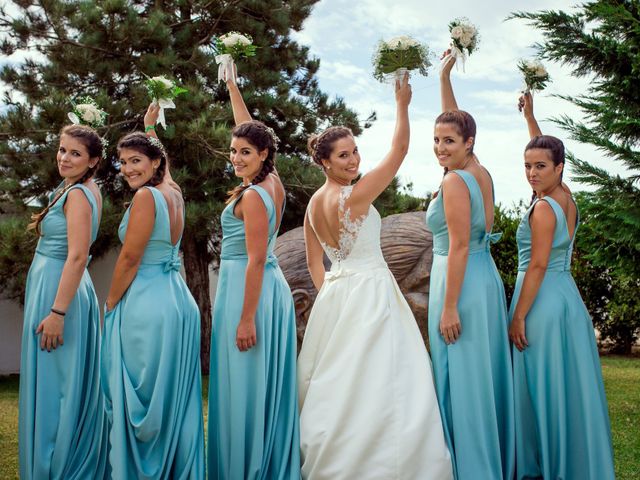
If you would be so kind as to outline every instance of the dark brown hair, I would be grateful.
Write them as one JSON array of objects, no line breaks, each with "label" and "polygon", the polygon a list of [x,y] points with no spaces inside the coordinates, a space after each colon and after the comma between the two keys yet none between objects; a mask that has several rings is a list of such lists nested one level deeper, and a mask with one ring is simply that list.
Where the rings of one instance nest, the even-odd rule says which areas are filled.
[{"label": "dark brown hair", "polygon": [[90,158],[97,158],[99,159],[93,167],[89,167],[83,176],[72,184],[66,186],[58,192],[52,200],[42,211],[31,216],[32,221],[27,227],[28,230],[34,229],[38,237],[42,235],[40,226],[45,216],[63,195],[74,186],[78,184],[82,184],[93,176],[97,170],[102,156],[103,145],[100,137],[94,129],[85,125],[78,125],[74,124],[63,127],[60,132],[60,137],[66,135],[78,140],[86,147]]},{"label": "dark brown hair", "polygon": [[156,186],[163,181],[165,174],[168,160],[167,155],[159,140],[155,139],[153,140],[143,132],[133,132],[126,135],[119,140],[117,145],[118,155],[122,149],[132,149],[148,157],[152,160],[160,159],[160,164],[150,179],[145,185],[152,186]]},{"label": "dark brown hair", "polygon": [[275,158],[277,151],[277,139],[274,132],[262,122],[255,120],[250,120],[237,125],[232,131],[232,136],[236,138],[242,138],[246,140],[260,152],[267,150],[267,155],[258,174],[254,177],[251,183],[247,185],[242,184],[228,192],[229,197],[226,202],[227,204],[231,202],[235,199],[245,190],[251,185],[256,185],[265,180],[270,173],[274,171],[275,167]]},{"label": "dark brown hair", "polygon": [[328,159],[333,151],[333,144],[338,140],[349,136],[353,137],[353,133],[350,128],[342,126],[334,126],[328,128],[318,135],[312,135],[309,139],[307,144],[308,150],[314,162],[324,169],[324,166],[322,162],[323,159]]},{"label": "dark brown hair", "polygon": [[[535,149],[543,149],[548,151],[549,159],[550,157],[555,167],[561,164],[565,165],[565,149],[562,141],[556,137],[548,135],[540,135],[532,138],[525,147],[525,154],[528,150]],[[531,202],[532,204],[534,202],[537,195],[535,191],[533,191]],[[563,172],[561,172],[560,178],[562,182],[562,176]]]}]

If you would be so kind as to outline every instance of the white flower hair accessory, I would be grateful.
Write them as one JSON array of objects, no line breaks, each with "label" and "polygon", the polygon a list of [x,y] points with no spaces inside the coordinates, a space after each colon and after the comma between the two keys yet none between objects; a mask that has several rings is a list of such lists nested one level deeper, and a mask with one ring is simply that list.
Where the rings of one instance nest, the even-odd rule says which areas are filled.
[{"label": "white flower hair accessory", "polygon": [[72,112],[69,112],[67,116],[73,124],[87,125],[93,128],[103,127],[106,121],[107,113],[98,106],[97,102],[90,97],[86,96],[87,97],[82,97],[75,101],[73,100],[70,101],[73,107]]},{"label": "white flower hair accessory", "polygon": [[265,128],[267,132],[271,137],[274,144],[275,149],[277,150],[278,146],[279,146],[280,140],[277,136],[275,132],[271,127],[265,126]]},{"label": "white flower hair accessory", "polygon": [[102,147],[102,158],[106,160],[107,156],[109,144],[108,140],[104,137],[100,137],[100,139]]},{"label": "white flower hair accessory", "polygon": [[151,145],[161,150],[164,155],[165,152],[164,147],[162,143],[158,138],[151,136],[147,136],[147,139]]}]

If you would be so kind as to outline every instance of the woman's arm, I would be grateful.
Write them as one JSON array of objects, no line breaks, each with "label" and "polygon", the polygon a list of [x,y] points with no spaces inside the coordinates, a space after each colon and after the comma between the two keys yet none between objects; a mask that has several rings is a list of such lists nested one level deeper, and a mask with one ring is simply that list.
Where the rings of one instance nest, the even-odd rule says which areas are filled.
[{"label": "woman's arm", "polygon": [[[51,307],[57,311],[66,312],[76,293],[86,267],[91,240],[92,213],[89,201],[80,189],[74,188],[67,195],[64,211],[67,225],[67,236],[68,254],[62,272],[55,299]],[[50,312],[37,327],[36,334],[42,333],[40,341],[41,348],[50,351],[63,344],[64,316]]]},{"label": "woman's arm", "polygon": [[454,94],[450,78],[451,71],[457,59],[451,55],[451,49],[445,51],[443,55],[443,59],[446,58],[445,62],[441,70],[440,75],[441,104],[443,112],[459,110]]},{"label": "woman's arm", "polygon": [[529,345],[525,333],[525,319],[536,297],[546,272],[551,252],[556,221],[553,209],[546,201],[539,201],[530,214],[529,220],[532,234],[531,245],[531,259],[526,271],[521,290],[509,330],[509,336],[517,348],[521,351]]},{"label": "woman's arm", "polygon": [[247,108],[241,93],[236,83],[228,79],[226,83],[229,91],[230,97],[234,118],[235,124],[238,125],[244,122],[252,120],[252,118]]},{"label": "woman's arm", "polygon": [[129,287],[136,275],[143,255],[152,233],[155,221],[155,205],[152,192],[146,188],[140,188],[134,196],[124,242],[116,263],[106,303],[108,311],[112,310],[121,299]]},{"label": "woman's arm", "polygon": [[309,217],[310,213],[307,209],[304,219],[304,228],[303,226],[306,255],[307,266],[311,276],[315,288],[319,291],[323,285],[325,273],[326,273],[323,260],[324,256],[324,252],[320,243],[310,223]]},{"label": "woman's arm", "polygon": [[[159,140],[155,128],[158,119],[160,108],[157,103],[152,102],[149,106],[144,118],[145,133],[147,136],[155,138]],[[170,163],[168,155],[165,160],[167,161],[164,179],[166,181],[174,188],[180,190],[179,186],[173,181],[170,171]]]},{"label": "woman's arm", "polygon": [[540,128],[535,118],[533,110],[533,99],[531,93],[524,93],[519,99],[519,109],[523,111],[524,117],[527,123],[528,131],[531,139],[532,138],[543,135]]},{"label": "woman's arm", "polygon": [[257,343],[257,337],[255,323],[255,317],[260,297],[266,261],[269,230],[269,222],[266,208],[259,193],[249,188],[242,196],[242,216],[244,223],[248,259],[245,274],[245,283],[244,298],[241,316],[237,329],[236,343],[240,351],[247,351]]},{"label": "woman's arm", "polygon": [[446,176],[442,183],[442,191],[445,216],[448,228],[449,238],[449,249],[447,261],[447,269],[444,304],[440,322],[440,331],[447,345],[455,342],[461,334],[462,329],[457,307],[466,269],[469,249],[471,209],[469,191],[463,179],[456,174],[452,173]]},{"label": "woman's arm", "polygon": [[401,80],[397,80],[395,92],[396,104],[396,123],[390,151],[380,163],[360,180],[354,187],[350,199],[350,204],[369,205],[386,189],[395,176],[408,152],[410,137],[410,129],[408,109],[412,95],[411,86],[408,82],[408,75]]}]

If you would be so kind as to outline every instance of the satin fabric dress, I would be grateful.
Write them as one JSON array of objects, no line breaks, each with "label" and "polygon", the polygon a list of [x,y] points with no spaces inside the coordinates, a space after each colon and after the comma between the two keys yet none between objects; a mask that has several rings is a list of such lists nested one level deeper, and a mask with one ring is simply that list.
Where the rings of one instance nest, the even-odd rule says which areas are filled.
[{"label": "satin fabric dress", "polygon": [[332,263],[312,308],[298,362],[301,418],[302,477],[311,480],[382,480],[399,479],[444,480],[452,478],[451,458],[447,449],[433,381],[430,360],[413,314],[385,261],[380,246],[381,217],[372,205],[364,218],[353,219],[345,205],[353,186],[342,187],[337,215],[341,223],[339,249],[323,244],[323,248]]},{"label": "satin fabric dress", "polygon": [[223,235],[220,267],[214,307],[211,347],[208,426],[208,474],[210,479],[286,480],[300,478],[299,435],[296,378],[296,351],[297,347],[295,309],[290,289],[273,253],[278,231],[276,208],[271,196],[259,184],[248,187],[260,195],[266,209],[269,223],[267,254],[258,306],[255,317],[257,344],[244,353],[236,346],[236,331],[242,312],[248,258],[244,222],[234,215],[234,208],[240,197],[226,207],[221,216]]},{"label": "satin fabric dress", "polygon": [[562,479],[603,480],[614,479],[613,453],[607,403],[602,379],[600,362],[591,319],[570,272],[574,236],[570,237],[565,215],[559,204],[550,196],[534,202],[521,221],[517,233],[519,260],[518,274],[510,314],[515,310],[531,256],[531,233],[529,217],[536,204],[545,200],[554,210],[556,222],[551,252],[544,278],[525,320],[525,333],[529,346],[522,352],[513,347],[516,418],[517,479]]},{"label": "satin fabric dress", "polygon": [[100,315],[97,298],[89,272],[85,269],[75,294],[66,311],[63,335],[64,344],[49,352],[40,349],[40,336],[35,331],[43,319],[49,314],[54,302],[68,252],[67,225],[64,208],[69,192],[78,188],[83,192],[91,206],[91,242],[95,241],[98,230],[100,213],[95,196],[88,187],[78,183],[66,192],[51,208],[41,223],[42,233],[27,277],[21,357],[19,412],[19,449],[20,477],[25,480],[54,479],[77,480],[105,478],[107,467],[107,425],[99,381]]},{"label": "satin fabric dress", "polygon": [[474,176],[463,170],[451,170],[448,174],[459,175],[469,190],[471,210],[469,250],[464,278],[457,305],[461,326],[461,335],[455,343],[447,345],[440,333],[440,325],[446,289],[449,242],[449,235],[445,216],[442,191],[430,204],[427,213],[427,224],[433,235],[433,260],[430,283],[428,329],[436,387],[447,440],[454,462],[456,478],[460,480],[473,479],[513,479],[515,458],[513,383],[508,328],[508,317],[504,286],[490,252],[490,243],[497,241],[500,235],[486,231],[485,212],[482,193]]},{"label": "satin fabric dress", "polygon": [[[200,361],[200,317],[197,305],[180,274],[179,244],[172,245],[168,206],[163,194],[155,187],[144,187],[152,192],[155,205],[155,223],[136,275],[123,297],[112,310],[106,313],[102,349],[102,379],[110,425],[110,461],[114,479],[188,479],[197,480],[205,478],[204,447]],[[130,205],[119,227],[119,236],[123,243],[128,226]]]}]

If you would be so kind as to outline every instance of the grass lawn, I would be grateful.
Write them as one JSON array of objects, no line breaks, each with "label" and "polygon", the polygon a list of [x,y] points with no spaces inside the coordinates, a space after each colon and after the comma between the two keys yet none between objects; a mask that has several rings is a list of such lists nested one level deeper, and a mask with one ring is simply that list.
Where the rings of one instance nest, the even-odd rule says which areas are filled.
[{"label": "grass lawn", "polygon": [[[603,373],[609,406],[614,448],[616,475],[617,480],[637,480],[640,476],[640,358],[605,356],[602,360]],[[0,479],[18,479],[18,447],[17,434],[18,412],[18,376],[0,377]],[[206,416],[206,393],[208,385],[208,378],[203,376],[203,397]]]}]

